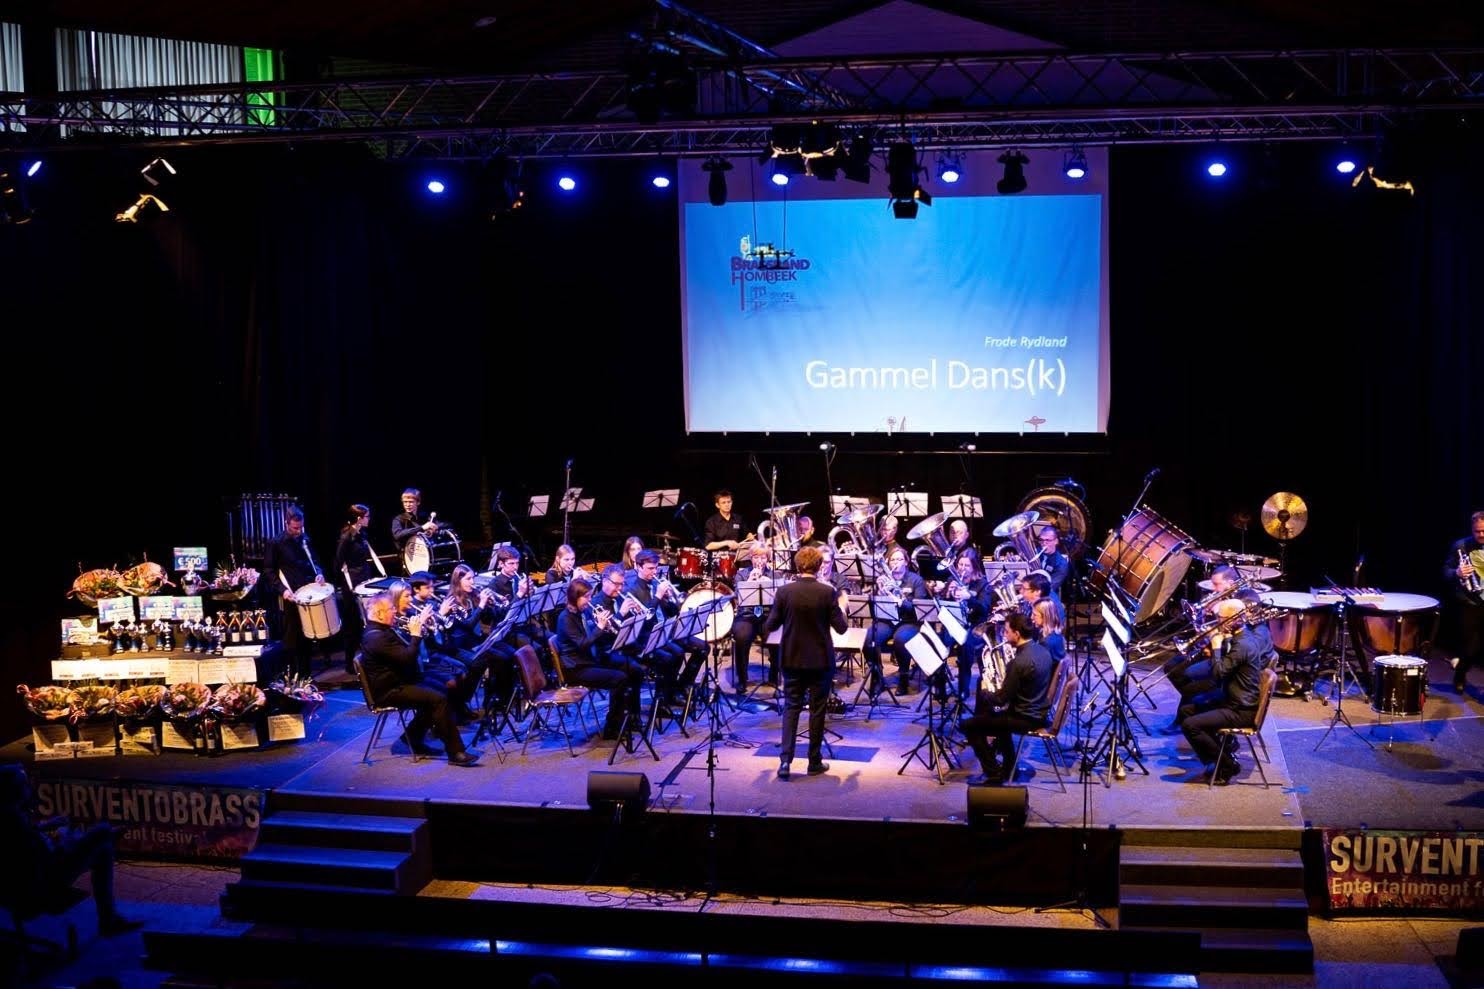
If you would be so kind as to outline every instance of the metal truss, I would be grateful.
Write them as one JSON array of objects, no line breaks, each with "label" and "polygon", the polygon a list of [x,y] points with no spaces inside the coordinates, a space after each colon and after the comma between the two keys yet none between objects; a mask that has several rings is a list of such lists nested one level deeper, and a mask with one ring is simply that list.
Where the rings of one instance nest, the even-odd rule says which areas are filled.
[{"label": "metal truss", "polygon": [[[764,147],[772,124],[823,121],[854,132],[908,133],[925,148],[1098,144],[1350,139],[1420,113],[1468,114],[1484,110],[1484,49],[1451,49],[1089,54],[1050,52],[896,58],[738,61],[716,60],[696,64],[696,112],[684,118],[642,123],[626,108],[631,79],[627,71],[583,71],[490,76],[336,80],[313,84],[240,85],[62,94],[53,104],[28,104],[22,94],[0,94],[0,130],[65,127],[68,144],[230,144],[318,140],[368,142],[389,157],[473,158],[502,153],[525,157],[605,157],[745,153]],[[764,56],[741,39],[728,55]]]}]

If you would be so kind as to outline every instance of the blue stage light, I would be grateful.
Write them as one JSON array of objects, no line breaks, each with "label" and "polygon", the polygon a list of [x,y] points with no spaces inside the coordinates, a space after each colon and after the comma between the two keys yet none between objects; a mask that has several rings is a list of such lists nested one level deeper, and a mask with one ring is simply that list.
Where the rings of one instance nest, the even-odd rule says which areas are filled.
[{"label": "blue stage light", "polygon": [[670,178],[666,175],[661,174],[653,176],[651,181],[656,188],[665,189],[669,187],[671,183]]},{"label": "blue stage light", "polygon": [[27,168],[25,173],[27,177],[34,177],[40,170],[43,164],[41,160],[34,160]]},{"label": "blue stage light", "polygon": [[1335,163],[1336,170],[1341,174],[1348,175],[1354,172],[1358,166],[1356,162],[1351,156],[1342,156],[1340,160]]},{"label": "blue stage light", "polygon": [[446,190],[446,186],[441,180],[433,179],[427,182],[427,188],[430,193],[437,194],[443,194]]},{"label": "blue stage light", "polygon": [[575,190],[577,184],[575,178],[569,175],[562,175],[558,180],[557,184],[562,191],[570,192]]},{"label": "blue stage light", "polygon": [[774,172],[771,178],[772,183],[779,186],[786,186],[789,182],[789,176],[783,172]]},{"label": "blue stage light", "polygon": [[1223,177],[1227,174],[1228,168],[1225,162],[1219,159],[1216,159],[1209,162],[1206,167],[1207,174],[1211,177],[1215,178],[1219,178]]}]

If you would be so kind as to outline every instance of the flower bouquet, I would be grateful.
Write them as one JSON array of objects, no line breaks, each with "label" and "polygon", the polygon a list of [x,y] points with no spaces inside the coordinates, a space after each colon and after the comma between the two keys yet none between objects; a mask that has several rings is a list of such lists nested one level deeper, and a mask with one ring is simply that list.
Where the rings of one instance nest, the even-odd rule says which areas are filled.
[{"label": "flower bouquet", "polygon": [[29,712],[39,721],[52,722],[70,719],[73,710],[72,691],[67,688],[56,686],[46,686],[31,688],[24,684],[19,684],[17,690]]},{"label": "flower bouquet", "polygon": [[127,688],[120,692],[114,700],[114,708],[121,720],[136,725],[141,725],[159,719],[161,701],[166,692],[166,687],[158,684],[150,684]]},{"label": "flower bouquet", "polygon": [[74,723],[86,721],[111,719],[114,713],[117,695],[116,687],[104,685],[89,685],[75,688],[71,693],[72,710],[71,719]]},{"label": "flower bouquet", "polygon": [[215,600],[230,601],[240,601],[252,592],[260,576],[258,570],[247,567],[238,567],[230,570],[218,568],[215,578],[212,582],[208,591],[208,596]]},{"label": "flower bouquet", "polygon": [[[212,691],[205,684],[187,682],[171,685],[162,697],[160,703],[161,709],[170,720],[176,731],[184,739],[201,755],[207,754],[209,742],[204,719],[212,699]],[[166,746],[170,748],[172,744],[167,736]]]},{"label": "flower bouquet", "polygon": [[76,597],[90,607],[96,607],[98,599],[122,596],[124,592],[121,583],[123,576],[119,571],[109,568],[100,568],[81,573],[67,593],[67,597]]},{"label": "flower bouquet", "polygon": [[272,710],[278,713],[294,713],[307,712],[324,704],[324,696],[310,677],[286,674],[282,677],[270,683],[267,689],[270,696]]},{"label": "flower bouquet", "polygon": [[218,687],[211,699],[210,709],[217,720],[225,722],[236,722],[251,716],[266,705],[267,699],[263,691],[254,684],[239,684],[228,682]]}]

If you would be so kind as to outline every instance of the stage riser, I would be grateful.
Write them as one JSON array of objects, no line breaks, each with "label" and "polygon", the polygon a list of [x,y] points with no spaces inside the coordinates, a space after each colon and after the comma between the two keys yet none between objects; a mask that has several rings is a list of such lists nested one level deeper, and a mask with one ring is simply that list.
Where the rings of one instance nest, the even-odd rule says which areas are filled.
[{"label": "stage riser", "polygon": [[397,931],[402,938],[435,934],[444,939],[495,938],[504,941],[646,951],[778,956],[903,965],[930,960],[937,965],[1043,968],[1050,960],[1075,958],[1077,968],[1109,972],[1133,964],[1144,970],[1195,971],[1200,936],[1189,932],[1104,931],[901,922],[836,920],[778,915],[624,910],[512,901],[419,897],[387,899],[309,889],[264,889],[245,881],[228,887],[223,911],[234,920],[265,922],[271,931],[300,926],[317,928],[316,943],[327,944],[381,930]]},{"label": "stage riser", "polygon": [[265,806],[267,812],[295,811],[328,814],[368,815],[399,818],[425,818],[428,801],[423,799],[406,799],[376,796],[310,792],[285,789],[272,789],[267,796]]},{"label": "stage riser", "polygon": [[295,882],[414,893],[426,884],[427,878],[417,876],[421,871],[410,855],[388,852],[286,845],[268,845],[261,843],[241,862],[242,878]]},{"label": "stage riser", "polygon": [[[963,825],[873,820],[836,820],[758,816],[718,816],[715,840],[709,838],[707,814],[650,811],[610,836],[609,817],[577,808],[539,808],[440,803],[427,806],[433,829],[434,873],[442,879],[568,883],[599,881],[689,889],[703,888],[712,871],[719,889],[765,895],[873,898],[916,901],[1043,905],[1073,898],[1078,890],[1079,831],[1041,828],[1001,833],[978,833]],[[1116,901],[1118,832],[1105,829],[1089,833],[1086,881],[1091,902],[1108,907]]]},{"label": "stage riser", "polygon": [[1279,890],[1244,890],[1240,888],[1138,886],[1123,888],[1119,910],[1120,927],[1154,927],[1273,929],[1306,930],[1308,921],[1307,901],[1291,892]]},{"label": "stage riser", "polygon": [[1234,849],[1125,847],[1120,857],[1120,882],[1123,887],[1138,885],[1203,886],[1258,888],[1280,888],[1288,890],[1302,890],[1304,882],[1304,866],[1299,852],[1283,849]]},{"label": "stage riser", "polygon": [[295,812],[276,813],[271,811],[261,824],[259,842],[264,844],[295,845],[415,853],[428,842],[429,826],[425,820],[385,818],[359,818],[354,815]]}]

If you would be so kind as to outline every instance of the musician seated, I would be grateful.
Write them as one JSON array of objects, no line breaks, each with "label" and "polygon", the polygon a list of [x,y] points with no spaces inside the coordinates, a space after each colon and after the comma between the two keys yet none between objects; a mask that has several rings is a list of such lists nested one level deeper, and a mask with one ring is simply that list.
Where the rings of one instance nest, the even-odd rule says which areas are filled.
[{"label": "musician seated", "polygon": [[970,556],[976,571],[983,572],[983,557],[976,545],[971,541],[968,521],[961,518],[956,518],[949,525],[950,547],[946,555],[950,559],[955,560],[966,555]]},{"label": "musician seated", "polygon": [[[695,678],[706,658],[707,644],[693,638],[683,642],[671,641],[641,660],[655,667],[663,704],[672,703]],[[649,625],[679,613],[681,601],[679,591],[667,581],[658,579],[658,555],[650,550],[644,550],[637,555],[635,576],[626,582],[624,592],[654,614],[654,619]]]},{"label": "musician seated", "polygon": [[[446,691],[425,676],[418,659],[426,613],[420,613],[409,619],[407,625],[408,639],[403,639],[392,626],[397,613],[392,594],[384,593],[374,597],[368,606],[368,624],[361,643],[362,660],[373,702],[382,705],[415,709],[414,719],[407,725],[404,739],[415,753],[427,755],[447,754],[448,763],[458,766],[474,766],[479,754],[466,749],[457,729]],[[445,749],[439,750],[425,744],[425,736],[430,727],[444,743]]]},{"label": "musician seated", "polygon": [[733,496],[728,489],[717,490],[713,497],[717,512],[706,520],[703,531],[704,547],[707,551],[726,550],[736,550],[742,542],[752,539],[754,534],[746,529],[740,517],[733,514]]},{"label": "musician seated", "polygon": [[807,547],[818,548],[824,544],[818,539],[813,521],[810,516],[800,515],[797,520],[798,545],[795,549]]},{"label": "musician seated", "polygon": [[637,556],[644,551],[645,546],[641,538],[636,535],[632,535],[625,540],[620,565],[624,572],[624,576],[626,581],[634,576],[637,566]]},{"label": "musician seated", "polygon": [[1044,570],[1032,570],[1022,576],[1017,583],[1019,594],[1025,606],[1025,610],[1028,615],[1036,604],[1043,599],[1055,600],[1060,606],[1060,599],[1053,593],[1049,577]]},{"label": "musician seated", "polygon": [[877,534],[876,551],[885,555],[899,547],[897,536],[899,527],[899,520],[896,516],[888,514],[882,516],[877,524]]},{"label": "musician seated", "polygon": [[1067,654],[1067,646],[1064,633],[1065,621],[1064,608],[1057,602],[1049,597],[1036,602],[1033,606],[1030,617],[1037,629],[1040,642],[1046,647],[1054,663],[1060,662]]},{"label": "musician seated", "polygon": [[898,617],[896,622],[881,620],[874,621],[867,636],[864,649],[870,680],[868,690],[873,696],[884,687],[885,676],[880,651],[890,641],[897,664],[898,682],[897,694],[910,694],[912,662],[906,644],[919,630],[913,600],[929,597],[925,584],[917,574],[911,571],[906,551],[899,547],[886,557],[887,575],[878,577],[876,595],[898,599]]},{"label": "musician seated", "polygon": [[573,577],[575,570],[575,552],[572,546],[564,544],[557,548],[552,567],[547,570],[545,577],[545,583],[549,585],[569,580]]},{"label": "musician seated", "polygon": [[[470,565],[459,563],[450,576],[448,593],[438,607],[442,627],[440,644],[431,651],[453,658],[467,669],[467,686],[471,697],[475,684],[487,681],[484,708],[501,707],[508,701],[515,680],[515,647],[506,642],[496,642],[485,648],[485,628],[497,626],[499,615],[493,604],[494,592],[489,586],[475,593],[475,573]],[[467,701],[455,692],[455,699]]]},{"label": "musician seated", "polygon": [[[738,610],[732,625],[733,653],[733,675],[736,691],[744,695],[748,689],[749,667],[751,649],[765,623],[767,609],[757,606]],[[771,563],[772,554],[766,544],[755,544],[750,551],[750,565],[741,569],[737,575],[738,581],[775,581],[780,585],[788,580],[788,575],[775,570]],[[764,645],[768,666],[767,684],[776,688],[778,684],[779,670],[778,646]]]},{"label": "musician seated", "polygon": [[1049,524],[1042,528],[1037,538],[1040,546],[1039,556],[1035,563],[1048,574],[1051,596],[1060,599],[1062,588],[1070,572],[1070,561],[1067,555],[1060,551],[1060,534],[1056,527]]},{"label": "musician seated", "polygon": [[610,700],[602,735],[608,741],[618,737],[626,711],[630,716],[630,725],[637,725],[639,721],[642,668],[623,657],[613,655],[607,650],[612,643],[617,624],[616,613],[605,609],[599,611],[592,607],[592,586],[578,578],[568,585],[566,605],[558,616],[556,638],[558,655],[565,683],[610,690]]},{"label": "musician seated", "polygon": [[[496,574],[491,585],[496,605],[505,612],[519,600],[528,597],[531,592],[530,579],[520,573],[521,555],[516,549],[502,546],[495,555],[495,566]],[[511,629],[506,641],[515,649],[544,639],[544,630],[537,627],[534,621],[520,622]]]},{"label": "musician seated", "polygon": [[401,495],[403,512],[392,520],[392,535],[398,554],[402,552],[407,542],[420,531],[429,534],[437,532],[439,528],[438,524],[420,513],[421,498],[420,489],[408,487]]},{"label": "musician seated", "polygon": [[[999,785],[1014,776],[1014,734],[1037,730],[1047,726],[1051,704],[1050,692],[1053,664],[1050,653],[1036,638],[1036,627],[1025,614],[1013,613],[1005,621],[1005,639],[1014,650],[1014,656],[1006,664],[1002,683],[996,684],[988,673],[982,679],[975,716],[961,722],[961,727],[980,762],[982,773],[968,780],[969,785]],[[986,660],[986,668],[994,667],[993,661]]]},{"label": "musician seated", "polygon": [[1261,603],[1257,593],[1249,589],[1217,604],[1217,613],[1223,620],[1238,620],[1228,636],[1213,638],[1209,670],[1214,689],[1185,700],[1176,716],[1181,730],[1206,768],[1205,777],[1213,776],[1216,785],[1224,785],[1241,769],[1234,753],[1227,752],[1220,765],[1216,765],[1220,728],[1253,727],[1258,705],[1261,674],[1267,663],[1272,642],[1257,631],[1266,628],[1266,622],[1251,622],[1246,619]]},{"label": "musician seated", "polygon": [[961,700],[968,700],[972,691],[972,671],[987,645],[983,634],[988,630],[982,627],[989,620],[995,601],[993,587],[985,577],[982,568],[975,571],[973,557],[966,555],[957,559],[954,564],[955,577],[944,590],[950,600],[961,601],[965,627],[969,630],[964,643],[957,649],[958,695]]}]

